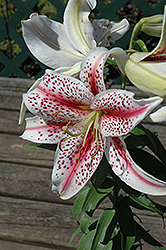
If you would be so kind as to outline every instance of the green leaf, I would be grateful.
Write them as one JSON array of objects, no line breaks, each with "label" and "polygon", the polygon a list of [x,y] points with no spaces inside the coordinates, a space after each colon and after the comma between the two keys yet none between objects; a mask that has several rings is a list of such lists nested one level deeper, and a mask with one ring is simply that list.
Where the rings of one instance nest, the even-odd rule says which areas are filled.
[{"label": "green leaf", "polygon": [[[135,202],[137,204],[141,207],[145,210],[149,210],[153,212],[155,212],[161,216],[163,220],[163,224],[164,223],[164,219],[163,217],[164,213],[161,206],[161,209],[159,204],[158,206],[158,208],[154,202],[153,204],[153,201],[149,199],[147,195],[143,194],[139,195],[141,196],[135,196],[129,195],[129,197],[126,197],[124,198],[126,202],[130,205],[132,205],[136,207],[138,208],[137,206],[135,206]],[[132,201],[131,203],[129,199],[133,200]]]},{"label": "green leaf", "polygon": [[152,246],[156,249],[161,250],[166,250],[166,248],[162,245],[155,239],[140,225],[136,222],[135,221],[136,229],[136,233],[140,240],[141,239],[142,239],[150,245]]},{"label": "green leaf", "polygon": [[145,44],[142,40],[138,39],[140,40],[138,40],[134,43],[136,44],[141,48],[142,52],[148,52],[148,50]]},{"label": "green leaf", "polygon": [[79,195],[75,201],[73,207],[73,214],[75,219],[77,220],[80,213],[81,213],[82,207],[86,198],[88,192],[90,188],[91,187],[84,186],[86,187],[83,187],[79,193]]},{"label": "green leaf", "polygon": [[81,212],[80,225],[82,231],[85,233],[88,227],[93,214],[95,210],[98,206],[108,195],[113,190],[114,186],[111,186],[108,190],[108,188],[104,190],[99,190],[101,191],[103,191],[99,193],[93,186],[92,186],[89,190],[86,196],[85,201],[82,208]]},{"label": "green leaf", "polygon": [[97,188],[97,192],[100,193],[111,193],[114,187],[115,181],[114,180],[110,178],[106,178],[100,186],[101,187]]},{"label": "green leaf", "polygon": [[[93,240],[92,245],[92,246],[91,250],[98,250],[105,249],[103,244],[101,244],[105,237],[106,231],[108,227],[111,223],[115,215],[115,210],[109,209],[103,211],[98,220],[96,231],[96,233]],[[111,239],[111,234],[110,237]],[[110,242],[109,244],[111,244]]]},{"label": "green leaf", "polygon": [[82,232],[80,228],[81,227],[78,227],[73,234],[70,240],[69,245],[71,243],[75,236],[81,232]]},{"label": "green leaf", "polygon": [[94,237],[96,230],[92,230],[94,231],[88,231],[87,234],[83,234],[83,235],[80,240],[78,245],[77,250],[84,250],[82,249],[86,250],[90,250],[92,245],[92,241]]},{"label": "green leaf", "polygon": [[146,132],[139,127],[137,126],[131,130],[130,133],[135,135],[139,135],[137,136],[142,135],[146,135]]},{"label": "green leaf", "polygon": [[122,246],[121,245],[121,241],[122,239],[121,234],[119,231],[118,233],[113,239],[113,246],[112,250],[123,250]]},{"label": "green leaf", "polygon": [[166,165],[166,151],[164,147],[158,138],[155,134],[155,133],[149,130],[142,125],[140,123],[138,126],[139,130],[140,129],[146,133],[146,137],[145,135],[142,139],[143,141],[161,161]]},{"label": "green leaf", "polygon": [[51,144],[37,143],[30,143],[23,146],[29,146],[40,147],[41,148],[50,150],[55,151],[57,147],[57,144]]},{"label": "green leaf", "polygon": [[124,250],[130,250],[133,245],[135,241],[135,236],[127,236],[126,238],[126,242],[124,248]]},{"label": "green leaf", "polygon": [[115,202],[115,208],[117,215],[117,217],[121,231],[124,236],[130,236],[134,237],[135,235],[135,225],[132,212],[130,207],[127,202],[126,203],[124,199],[120,199]]},{"label": "green leaf", "polygon": [[77,250],[90,250],[92,245],[92,241],[96,232],[97,221],[99,220],[96,219],[92,221],[88,229],[86,234],[83,234],[83,235],[80,240],[78,245]]},{"label": "green leaf", "polygon": [[138,149],[131,148],[127,150],[129,151],[132,158],[142,169],[150,174],[155,177],[161,180],[166,181],[166,165],[165,165],[154,156],[143,150],[139,149]]},{"label": "green leaf", "polygon": [[96,189],[101,185],[107,176],[110,170],[110,166],[107,160],[106,161],[106,157],[103,157],[97,169],[93,175],[91,179],[91,180],[93,184]]}]

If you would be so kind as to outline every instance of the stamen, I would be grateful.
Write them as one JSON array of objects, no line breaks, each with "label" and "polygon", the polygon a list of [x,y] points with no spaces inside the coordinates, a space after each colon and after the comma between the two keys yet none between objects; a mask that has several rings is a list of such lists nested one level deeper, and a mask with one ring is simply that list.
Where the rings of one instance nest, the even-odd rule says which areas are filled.
[{"label": "stamen", "polygon": [[89,125],[91,126],[93,122],[95,117],[96,117],[96,111],[95,111],[91,113],[91,115],[87,120],[80,124],[72,127],[72,128],[76,128],[84,126],[82,130],[79,132],[75,134],[71,133],[68,129],[68,126],[67,125],[62,127],[63,131],[69,135],[75,137],[81,135],[84,131],[85,133],[86,129],[90,126]]},{"label": "stamen", "polygon": [[61,145],[63,144],[61,143],[67,140],[72,138],[73,137],[69,137],[67,138],[62,138],[59,143],[59,149],[62,151]]},{"label": "stamen", "polygon": [[100,148],[100,147],[97,143],[97,149],[93,155],[90,157],[94,157],[98,152]]},{"label": "stamen", "polygon": [[77,160],[79,160],[81,155],[81,152],[84,146],[82,146],[79,151],[78,153],[78,157]]},{"label": "stamen", "polygon": [[54,117],[60,113],[61,112],[63,111],[61,110],[60,110],[56,112],[52,117],[50,121],[51,123],[53,121]]}]

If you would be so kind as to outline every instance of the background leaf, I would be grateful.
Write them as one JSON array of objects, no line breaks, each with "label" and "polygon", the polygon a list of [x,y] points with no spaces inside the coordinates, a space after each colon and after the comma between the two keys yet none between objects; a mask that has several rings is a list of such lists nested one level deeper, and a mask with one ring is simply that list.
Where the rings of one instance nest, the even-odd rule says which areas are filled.
[{"label": "background leaf", "polygon": [[[92,245],[92,246],[91,250],[98,250],[105,249],[105,246],[102,244],[100,243],[104,240],[106,232],[106,231],[108,227],[111,223],[115,215],[115,210],[109,209],[103,211],[98,220],[96,231],[96,233],[93,240]],[[111,234],[110,237],[111,239]]]}]

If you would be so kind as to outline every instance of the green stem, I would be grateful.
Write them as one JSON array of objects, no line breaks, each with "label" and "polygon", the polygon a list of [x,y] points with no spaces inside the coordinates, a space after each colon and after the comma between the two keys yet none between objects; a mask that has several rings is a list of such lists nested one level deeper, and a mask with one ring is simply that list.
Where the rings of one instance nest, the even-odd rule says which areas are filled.
[{"label": "green stem", "polygon": [[134,40],[138,32],[145,21],[144,19],[141,19],[135,26],[132,32],[132,33],[129,46],[129,50],[133,49],[134,45]]}]

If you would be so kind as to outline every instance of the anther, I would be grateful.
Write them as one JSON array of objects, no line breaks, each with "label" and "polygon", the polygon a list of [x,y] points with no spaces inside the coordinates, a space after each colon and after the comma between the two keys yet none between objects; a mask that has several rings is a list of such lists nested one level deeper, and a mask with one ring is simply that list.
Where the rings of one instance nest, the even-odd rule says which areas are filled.
[{"label": "anther", "polygon": [[98,152],[100,148],[100,147],[97,143],[97,149],[93,155],[90,157],[94,157]]},{"label": "anther", "polygon": [[67,138],[64,138],[60,140],[59,144],[59,148],[62,152],[62,146],[61,148],[62,142]]},{"label": "anther", "polygon": [[79,151],[78,153],[78,157],[77,160],[79,160],[81,156],[81,152],[83,148],[83,146],[82,146]]},{"label": "anther", "polygon": [[61,110],[60,110],[56,112],[52,117],[50,121],[51,123],[53,121],[54,117],[60,113],[61,112],[63,111]]},{"label": "anther", "polygon": [[70,120],[66,125],[62,127],[63,131],[66,133],[67,133],[69,126],[71,122]]}]

